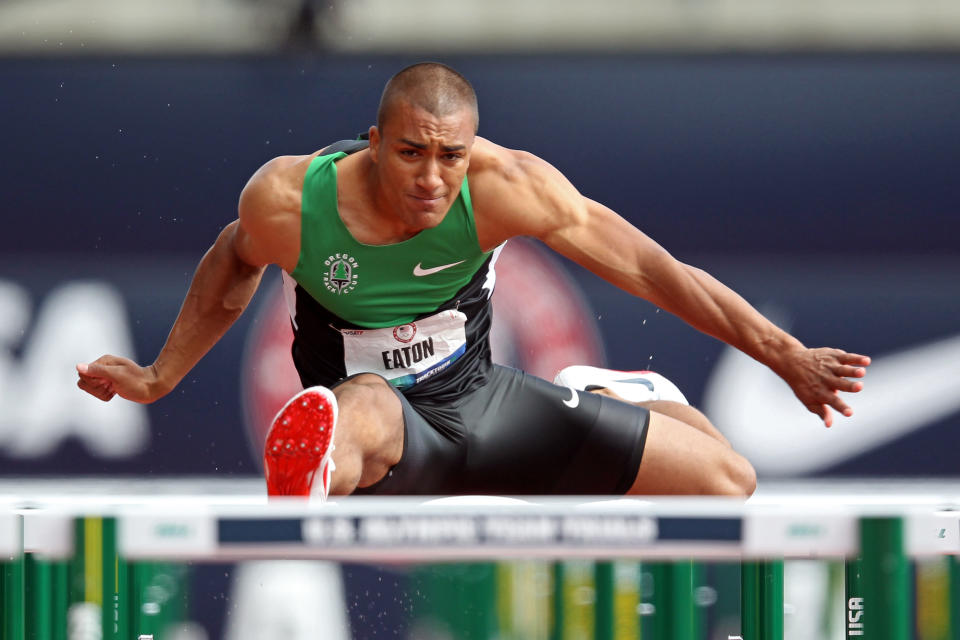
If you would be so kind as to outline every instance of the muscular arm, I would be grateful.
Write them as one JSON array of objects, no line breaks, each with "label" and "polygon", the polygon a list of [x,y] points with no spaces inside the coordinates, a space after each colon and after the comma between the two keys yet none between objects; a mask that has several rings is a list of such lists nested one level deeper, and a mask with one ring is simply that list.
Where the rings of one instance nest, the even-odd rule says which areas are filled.
[{"label": "muscular arm", "polygon": [[583,210],[576,223],[553,230],[540,239],[553,248],[623,289],[677,315],[696,328],[737,348],[779,372],[778,363],[787,352],[804,348],[798,340],[772,324],[737,294],[704,271],[678,261],[657,243],[628,223],[610,209],[594,201],[583,198]]},{"label": "muscular arm", "polygon": [[835,393],[839,391],[858,391],[862,385],[848,377],[862,377],[869,358],[835,349],[807,349],[800,341],[772,324],[745,300],[704,271],[679,262],[662,247],[610,209],[581,195],[559,171],[533,155],[493,148],[478,172],[483,191],[477,188],[474,197],[478,213],[478,231],[484,244],[495,244],[513,235],[528,235],[538,238],[555,250],[633,295],[639,296],[676,315],[699,330],[732,345],[774,370],[790,385],[803,404],[830,425],[833,421],[828,406],[848,416],[853,412]]},{"label": "muscular arm", "polygon": [[91,363],[77,365],[80,388],[105,401],[117,395],[136,402],[150,403],[169,393],[226,332],[247,307],[257,288],[266,264],[276,263],[286,268],[299,248],[299,237],[295,232],[299,218],[291,221],[288,190],[283,189],[283,176],[277,173],[277,162],[273,161],[255,174],[241,196],[238,219],[227,225],[200,261],[182,306],[164,345],[153,364],[143,367],[125,358],[106,355]]},{"label": "muscular arm", "polygon": [[214,244],[201,259],[178,316],[164,345],[152,366],[161,396],[173,389],[226,332],[247,307],[258,286],[265,266],[248,263],[242,257],[246,233],[240,226],[240,221],[236,220],[225,227]]}]

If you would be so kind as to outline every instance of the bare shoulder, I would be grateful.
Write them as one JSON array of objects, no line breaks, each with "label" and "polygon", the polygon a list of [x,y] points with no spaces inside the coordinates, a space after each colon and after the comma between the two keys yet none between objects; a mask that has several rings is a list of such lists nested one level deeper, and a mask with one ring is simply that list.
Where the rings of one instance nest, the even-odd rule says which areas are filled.
[{"label": "bare shoulder", "polygon": [[292,210],[299,210],[299,201],[305,174],[310,162],[318,154],[313,154],[306,156],[279,156],[268,161],[253,174],[240,194],[240,208],[241,218],[245,215],[258,216]]},{"label": "bare shoulder", "polygon": [[528,235],[541,238],[570,217],[578,214],[583,205],[583,198],[563,174],[543,159],[529,152],[507,148],[477,136],[471,153],[468,177],[478,230],[483,245],[496,244],[516,235]]},{"label": "bare shoulder", "polygon": [[296,266],[300,245],[300,212],[304,177],[311,161],[318,153],[301,156],[279,156],[268,161],[253,174],[241,193],[238,206],[239,226],[236,249],[244,260],[253,264],[277,264],[289,272]]},{"label": "bare shoulder", "polygon": [[520,181],[527,177],[530,171],[540,164],[545,165],[544,161],[532,154],[525,151],[512,149],[499,145],[487,139],[478,136],[471,151],[470,164],[468,175],[471,184],[475,183],[487,186],[494,186],[499,182],[507,183]]}]

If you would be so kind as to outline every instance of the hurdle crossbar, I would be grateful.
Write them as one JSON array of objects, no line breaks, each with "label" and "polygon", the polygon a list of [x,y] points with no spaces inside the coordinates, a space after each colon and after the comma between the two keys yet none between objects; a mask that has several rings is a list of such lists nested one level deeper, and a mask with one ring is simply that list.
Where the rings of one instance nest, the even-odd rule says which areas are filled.
[{"label": "hurdle crossbar", "polygon": [[[606,499],[532,498],[528,501],[451,503],[408,498],[352,498],[320,505],[295,499],[259,505],[165,498],[135,504],[103,498],[97,504],[31,504],[29,509],[0,512],[0,552],[10,551],[3,587],[24,583],[23,550],[29,557],[27,581],[46,591],[56,570],[78,553],[78,540],[91,525],[102,534],[104,633],[106,638],[125,638],[143,630],[125,613],[131,597],[131,569],[139,563],[159,561],[217,562],[269,558],[311,558],[344,561],[407,563],[512,558],[640,559],[645,562],[672,561],[660,565],[665,585],[675,581],[685,595],[692,583],[683,565],[688,559],[741,561],[743,574],[743,640],[782,640],[783,628],[783,559],[796,558],[843,559],[872,573],[863,585],[905,580],[902,569],[908,557],[960,555],[960,513],[950,505],[749,504],[727,499]],[[848,584],[848,603],[862,596],[853,632],[874,630],[864,637],[906,640],[903,609],[864,605],[899,598],[895,586],[892,595],[854,595],[850,590],[862,587]],[[661,637],[694,638],[692,628],[682,613]],[[23,613],[17,626],[4,615],[7,638],[22,638]],[[661,604],[663,616],[689,599],[680,598]],[[609,566],[600,565],[597,575],[612,575]],[[610,600],[601,593],[601,606],[611,608]]]}]

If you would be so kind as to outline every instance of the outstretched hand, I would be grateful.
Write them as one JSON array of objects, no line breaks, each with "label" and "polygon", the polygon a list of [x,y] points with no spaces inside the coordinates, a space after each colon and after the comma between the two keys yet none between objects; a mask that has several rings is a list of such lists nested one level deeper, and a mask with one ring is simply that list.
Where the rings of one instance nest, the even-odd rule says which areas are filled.
[{"label": "outstretched hand", "polygon": [[779,373],[790,386],[799,400],[807,409],[821,418],[827,428],[833,425],[832,408],[848,417],[853,416],[853,410],[843,400],[837,392],[859,392],[863,387],[863,382],[850,378],[863,378],[866,374],[866,368],[870,363],[870,357],[851,353],[836,348],[814,348],[801,350],[788,356]]},{"label": "outstretched hand", "polygon": [[116,395],[129,400],[141,403],[150,403],[164,394],[158,391],[158,379],[153,367],[142,367],[129,359],[109,355],[105,355],[90,363],[81,363],[76,366],[79,377],[77,387],[104,401],[109,401]]}]

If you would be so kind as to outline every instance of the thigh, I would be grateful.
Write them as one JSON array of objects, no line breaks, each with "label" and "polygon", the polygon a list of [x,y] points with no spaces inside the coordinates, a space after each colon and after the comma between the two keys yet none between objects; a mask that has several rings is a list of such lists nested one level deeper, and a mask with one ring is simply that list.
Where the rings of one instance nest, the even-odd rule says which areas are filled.
[{"label": "thigh", "polygon": [[648,409],[652,412],[662,414],[685,423],[728,446],[730,446],[728,441],[716,428],[702,412],[692,406],[668,400],[656,400],[637,404]]},{"label": "thigh", "polygon": [[395,388],[385,382],[386,386],[395,394],[401,405],[403,425],[403,446],[399,462],[388,470],[381,480],[367,487],[358,487],[353,494],[394,495],[443,495],[459,491],[459,475],[462,470],[465,455],[459,422],[459,414],[454,410],[441,406],[436,407],[415,405]]},{"label": "thigh", "polygon": [[727,444],[690,425],[660,413],[651,412],[643,459],[630,490],[631,494],[651,495],[728,494],[739,495],[743,493],[741,485],[747,485],[752,469],[746,461]]},{"label": "thigh", "polygon": [[630,488],[640,464],[649,413],[646,409],[606,397],[558,386],[523,372],[503,367],[493,367],[488,384],[470,397],[461,409],[462,419],[467,428],[467,442],[462,491],[466,493],[490,493],[510,495],[576,494],[585,495],[623,494]]}]

